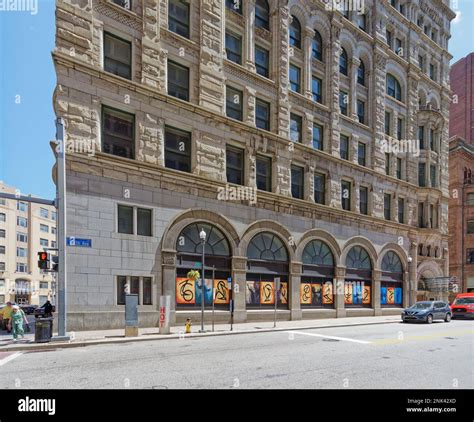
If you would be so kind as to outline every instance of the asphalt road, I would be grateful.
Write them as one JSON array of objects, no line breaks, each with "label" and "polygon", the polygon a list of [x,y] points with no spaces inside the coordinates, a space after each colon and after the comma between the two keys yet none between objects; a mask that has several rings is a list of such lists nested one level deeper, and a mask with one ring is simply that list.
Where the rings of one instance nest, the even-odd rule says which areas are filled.
[{"label": "asphalt road", "polygon": [[474,388],[474,321],[453,321],[449,323],[436,322],[431,325],[419,324],[393,324],[250,334],[102,345],[51,351],[18,354],[0,353],[0,388],[68,389],[73,388],[279,388],[372,388],[429,389]]}]

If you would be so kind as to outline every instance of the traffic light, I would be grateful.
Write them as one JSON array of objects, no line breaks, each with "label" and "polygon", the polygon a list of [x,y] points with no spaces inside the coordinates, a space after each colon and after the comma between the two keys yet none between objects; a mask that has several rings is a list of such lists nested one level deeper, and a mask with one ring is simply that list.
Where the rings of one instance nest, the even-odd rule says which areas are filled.
[{"label": "traffic light", "polygon": [[52,267],[52,271],[54,272],[58,272],[59,260],[59,256],[55,255],[53,255],[52,258],[52,263],[53,263]]},{"label": "traffic light", "polygon": [[50,265],[49,254],[46,252],[38,252],[38,265],[39,269],[44,270],[49,270],[49,263]]}]

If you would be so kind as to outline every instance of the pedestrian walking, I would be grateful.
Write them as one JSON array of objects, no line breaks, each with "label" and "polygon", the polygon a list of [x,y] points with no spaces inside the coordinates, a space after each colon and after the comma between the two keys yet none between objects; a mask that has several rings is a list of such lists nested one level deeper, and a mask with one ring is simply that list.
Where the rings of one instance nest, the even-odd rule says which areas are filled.
[{"label": "pedestrian walking", "polygon": [[14,343],[18,338],[19,334],[23,340],[24,334],[23,321],[28,327],[28,321],[24,312],[18,305],[14,305],[12,309],[11,321],[11,325]]}]

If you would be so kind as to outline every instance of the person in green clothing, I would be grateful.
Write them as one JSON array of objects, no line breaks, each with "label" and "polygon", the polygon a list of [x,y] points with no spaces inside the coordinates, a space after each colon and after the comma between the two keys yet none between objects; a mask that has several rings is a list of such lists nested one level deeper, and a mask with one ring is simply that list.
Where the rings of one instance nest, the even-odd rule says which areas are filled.
[{"label": "person in green clothing", "polygon": [[11,318],[11,322],[13,338],[14,342],[18,341],[17,340],[19,334],[24,339],[24,335],[23,320],[28,326],[28,321],[24,312],[19,306],[15,305],[12,310]]}]

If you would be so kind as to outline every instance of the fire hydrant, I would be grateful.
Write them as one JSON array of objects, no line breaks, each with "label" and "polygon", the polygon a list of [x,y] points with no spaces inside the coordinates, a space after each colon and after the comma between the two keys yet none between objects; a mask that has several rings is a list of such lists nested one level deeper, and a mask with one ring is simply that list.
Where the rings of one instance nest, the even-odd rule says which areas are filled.
[{"label": "fire hydrant", "polygon": [[185,328],[185,332],[186,334],[190,334],[191,332],[191,320],[189,317],[186,321]]}]

